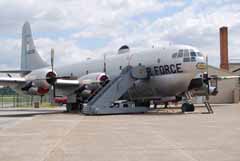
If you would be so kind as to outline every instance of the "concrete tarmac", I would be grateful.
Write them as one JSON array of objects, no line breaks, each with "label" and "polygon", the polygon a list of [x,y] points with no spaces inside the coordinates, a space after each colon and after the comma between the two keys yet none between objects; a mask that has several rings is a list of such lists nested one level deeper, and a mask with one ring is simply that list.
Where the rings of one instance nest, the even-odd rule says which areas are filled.
[{"label": "concrete tarmac", "polygon": [[234,105],[223,105],[214,107],[215,114],[202,114],[198,112],[189,114],[158,112],[153,112],[145,114],[132,115],[94,116],[86,116],[78,114],[73,114],[63,113],[61,109],[54,111],[56,112],[40,110],[40,114],[30,111],[31,115],[27,115],[28,111],[21,111],[19,116],[17,110],[0,111],[0,161],[99,161],[194,161],[240,161],[240,104]]}]

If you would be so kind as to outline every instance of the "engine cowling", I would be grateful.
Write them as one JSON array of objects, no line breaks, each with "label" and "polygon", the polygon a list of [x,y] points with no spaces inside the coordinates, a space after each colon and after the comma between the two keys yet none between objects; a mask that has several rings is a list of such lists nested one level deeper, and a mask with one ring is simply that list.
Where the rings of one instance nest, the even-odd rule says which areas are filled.
[{"label": "engine cowling", "polygon": [[48,93],[49,92],[49,88],[34,87],[29,88],[26,92],[27,94],[34,95],[44,95]]},{"label": "engine cowling", "polygon": [[46,79],[47,83],[49,83],[51,85],[55,84],[57,80],[56,76],[57,78],[57,74],[55,72],[51,71],[46,74]]},{"label": "engine cowling", "polygon": [[24,92],[31,95],[44,95],[48,93],[51,86],[53,84],[56,82],[56,73],[48,70],[46,71],[35,71],[33,72],[25,78],[28,80],[26,84],[21,88],[23,92]]},{"label": "engine cowling", "polygon": [[88,90],[94,91],[95,90],[102,86],[103,86],[110,80],[108,75],[105,74],[107,73],[102,73],[98,72],[100,73],[93,73],[86,75],[83,76],[78,79],[80,84],[81,85],[85,85],[85,88]]},{"label": "engine cowling", "polygon": [[201,88],[192,90],[193,97],[194,96],[205,96],[207,92],[209,92],[209,96],[210,95],[214,96],[217,95],[218,91],[216,87],[211,86],[209,87],[209,91],[208,91],[207,87],[202,86],[204,87]]},{"label": "engine cowling", "polygon": [[[53,85],[56,83],[57,79],[64,79],[68,80],[70,78],[68,77],[57,77],[57,75],[55,72],[51,71],[47,70],[49,71],[42,71],[38,73],[37,72],[33,73],[27,77],[28,81],[22,88],[22,92],[23,91],[29,94],[36,95],[43,95],[49,92],[49,90],[51,87],[51,85]],[[92,73],[83,76],[78,79],[80,87],[82,87],[82,93],[90,93],[103,86],[109,81],[109,75],[108,77],[105,73],[99,72],[97,73]],[[83,90],[88,90],[88,92],[87,92]]]}]

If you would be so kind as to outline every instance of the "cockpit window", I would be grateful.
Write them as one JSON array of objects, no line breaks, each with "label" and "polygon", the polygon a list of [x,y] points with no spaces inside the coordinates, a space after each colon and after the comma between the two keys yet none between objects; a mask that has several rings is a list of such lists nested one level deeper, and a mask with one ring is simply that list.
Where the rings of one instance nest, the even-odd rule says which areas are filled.
[{"label": "cockpit window", "polygon": [[174,53],[172,56],[172,58],[176,58],[178,54],[179,53]]},{"label": "cockpit window", "polygon": [[191,57],[191,61],[194,62],[196,61],[196,57]]},{"label": "cockpit window", "polygon": [[178,58],[183,57],[183,50],[179,50],[178,57]]},{"label": "cockpit window", "polygon": [[194,52],[192,52],[190,53],[191,57],[196,57],[198,55]]},{"label": "cockpit window", "polygon": [[189,52],[186,48],[184,51],[184,57],[189,57]]},{"label": "cockpit window", "polygon": [[184,49],[184,57],[183,62],[195,62],[196,61],[196,57],[198,56],[196,52],[192,49],[187,50],[189,49]]},{"label": "cockpit window", "polygon": [[203,57],[203,53],[202,55],[200,52],[196,52],[197,56]]},{"label": "cockpit window", "polygon": [[200,52],[196,52],[192,49],[181,49],[176,53],[172,54],[172,58],[182,58],[183,56],[183,62],[194,62],[196,61],[196,57],[203,57],[203,56]]},{"label": "cockpit window", "polygon": [[183,62],[190,62],[190,57],[185,57],[183,60]]}]

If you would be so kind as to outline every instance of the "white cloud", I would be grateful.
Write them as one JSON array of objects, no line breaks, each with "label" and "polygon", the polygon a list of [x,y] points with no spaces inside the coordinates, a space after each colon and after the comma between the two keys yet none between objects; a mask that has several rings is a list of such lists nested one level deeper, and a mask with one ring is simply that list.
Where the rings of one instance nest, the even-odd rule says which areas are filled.
[{"label": "white cloud", "polygon": [[[33,30],[36,40],[36,44],[40,53],[49,61],[49,56],[50,48],[54,47],[57,55],[56,63],[61,64],[72,63],[69,61],[75,61],[98,56],[108,50],[117,50],[122,44],[129,44],[134,47],[141,46],[148,46],[172,43],[178,43],[194,45],[204,52],[210,54],[210,63],[218,66],[219,52],[219,38],[218,27],[225,25],[229,26],[229,46],[230,56],[238,57],[238,51],[240,32],[240,3],[236,0],[214,1],[202,0],[191,2],[180,0],[169,1],[149,0],[93,0],[89,1],[77,0],[71,0],[67,1],[63,0],[44,0],[40,1],[34,0],[25,0],[24,2],[17,0],[2,0],[0,3],[0,16],[1,20],[0,25],[0,54],[1,64],[3,63],[7,67],[18,67],[20,52],[20,47],[21,27],[24,21],[29,20],[32,25]],[[106,43],[100,47],[94,44],[96,38],[107,39]],[[85,39],[89,39],[93,40],[89,49],[80,45]],[[9,56],[16,58],[12,63],[5,61]],[[5,57],[5,52],[12,53]],[[65,59],[70,57],[73,59]]]},{"label": "white cloud", "polygon": [[4,69],[19,67],[18,64],[20,64],[20,41],[18,38],[17,40],[11,39],[8,39],[4,40],[0,40],[0,64],[1,70]]},{"label": "white cloud", "polygon": [[94,53],[89,50],[85,50],[80,48],[75,44],[77,42],[71,41],[67,41],[63,39],[55,40],[48,39],[46,38],[41,38],[43,39],[38,39],[34,42],[36,42],[36,46],[39,52],[46,61],[50,62],[50,54],[51,48],[54,48],[55,54],[55,60],[57,64],[68,64],[78,62],[84,60],[85,60],[90,57],[94,57]]}]

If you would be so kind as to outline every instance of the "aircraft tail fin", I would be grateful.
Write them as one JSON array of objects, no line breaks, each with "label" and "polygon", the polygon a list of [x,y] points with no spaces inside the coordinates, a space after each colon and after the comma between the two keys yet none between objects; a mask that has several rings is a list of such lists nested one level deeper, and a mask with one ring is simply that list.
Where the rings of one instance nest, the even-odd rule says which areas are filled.
[{"label": "aircraft tail fin", "polygon": [[37,51],[35,46],[34,43],[32,36],[31,28],[29,23],[27,22],[24,23],[22,30],[22,43],[21,60],[21,70],[31,70],[43,68],[49,66],[40,56]]}]

